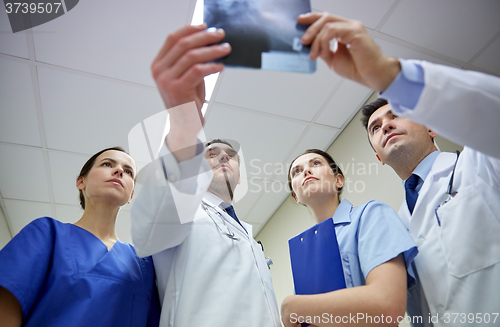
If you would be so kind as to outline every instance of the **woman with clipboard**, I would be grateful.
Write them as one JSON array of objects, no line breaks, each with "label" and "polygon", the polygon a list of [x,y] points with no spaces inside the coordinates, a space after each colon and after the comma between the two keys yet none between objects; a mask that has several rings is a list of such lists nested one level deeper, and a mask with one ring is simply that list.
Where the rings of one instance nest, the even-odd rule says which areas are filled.
[{"label": "woman with clipboard", "polygon": [[[310,149],[295,159],[289,169],[289,185],[296,203],[306,205],[318,225],[298,236],[290,241],[292,267],[297,295],[288,296],[283,302],[281,311],[283,323],[287,327],[303,323],[315,326],[348,325],[366,326],[370,325],[397,326],[405,314],[407,289],[415,284],[411,264],[418,251],[409,233],[392,208],[376,199],[356,208],[346,200],[341,201],[340,196],[344,183],[344,175],[330,155],[322,150]],[[325,239],[320,247],[305,245],[311,234],[319,239],[327,237],[332,247],[324,251]],[[335,287],[320,285],[313,285],[319,278],[322,284],[331,284],[329,278],[339,280],[346,288]],[[328,270],[335,264],[334,260],[342,268],[340,274],[328,274]],[[329,230],[325,224],[329,220],[334,227],[329,236],[324,232]],[[336,260],[330,253],[332,248],[341,254]],[[318,253],[306,253],[317,251],[323,251],[318,257]],[[301,250],[301,245],[306,246]]]}]

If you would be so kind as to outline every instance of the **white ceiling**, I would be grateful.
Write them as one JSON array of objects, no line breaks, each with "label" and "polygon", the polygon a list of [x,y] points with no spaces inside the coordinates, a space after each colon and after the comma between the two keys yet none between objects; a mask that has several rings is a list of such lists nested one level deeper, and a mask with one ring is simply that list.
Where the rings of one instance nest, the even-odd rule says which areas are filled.
[{"label": "white ceiling", "polygon": [[[90,155],[105,147],[119,145],[128,148],[128,133],[139,123],[164,109],[149,71],[150,64],[169,32],[191,22],[196,0],[150,0],[146,2],[127,0],[85,0],[61,17],[30,30],[12,34],[5,11],[0,10],[0,204],[3,212],[0,216],[0,245],[33,219],[46,215],[67,222],[75,222],[80,216],[75,179],[82,165]],[[317,73],[311,75],[227,68],[220,76],[207,106],[205,131],[208,138],[217,137],[235,139],[241,143],[248,180],[246,195],[235,205],[240,218],[254,225],[254,235],[258,232],[286,197],[286,170],[289,162],[305,149],[313,147],[326,149],[335,139],[372,92],[368,89],[339,78],[319,60]],[[388,55],[426,60],[456,67],[477,70],[500,76],[500,2],[496,0],[312,0],[314,10],[331,12],[363,21],[374,39]],[[119,213],[118,236],[125,241],[130,241],[130,209],[126,207]]]}]

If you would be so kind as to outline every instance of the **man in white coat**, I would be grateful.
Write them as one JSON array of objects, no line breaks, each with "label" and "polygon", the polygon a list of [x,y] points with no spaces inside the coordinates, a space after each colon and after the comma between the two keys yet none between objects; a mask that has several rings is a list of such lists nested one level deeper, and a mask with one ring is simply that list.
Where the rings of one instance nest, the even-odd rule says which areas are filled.
[{"label": "man in white coat", "polygon": [[[381,92],[381,96],[389,100],[389,104],[380,99],[363,108],[364,122],[370,142],[382,164],[389,164],[404,182],[407,196],[400,209],[400,215],[418,246],[419,253],[415,260],[419,284],[409,292],[408,313],[423,320],[413,325],[433,326],[490,326],[499,324],[500,288],[500,78],[423,62],[400,60],[385,56],[368,34],[362,23],[325,13],[312,13],[298,17],[301,24],[311,24],[303,38],[304,44],[311,44],[311,59],[320,57],[339,74]],[[433,142],[436,132],[465,147],[459,157],[453,153],[439,153]],[[338,40],[338,49],[335,53],[329,48],[332,39]]]},{"label": "man in white coat", "polygon": [[252,226],[238,220],[231,205],[232,194],[239,181],[239,156],[233,144],[220,140],[211,141],[206,150],[196,137],[202,128],[203,120],[201,109],[205,97],[204,76],[222,70],[223,66],[209,61],[226,55],[231,49],[226,45],[211,45],[223,39],[223,31],[206,31],[206,26],[187,26],[169,35],[152,66],[153,75],[170,116],[170,130],[165,140],[160,159],[153,162],[137,177],[141,186],[132,208],[132,236],[137,253],[141,256],[153,256],[162,308],[160,326],[188,327],[199,326],[280,326],[279,313],[270,275],[261,246],[256,243],[252,236]]}]

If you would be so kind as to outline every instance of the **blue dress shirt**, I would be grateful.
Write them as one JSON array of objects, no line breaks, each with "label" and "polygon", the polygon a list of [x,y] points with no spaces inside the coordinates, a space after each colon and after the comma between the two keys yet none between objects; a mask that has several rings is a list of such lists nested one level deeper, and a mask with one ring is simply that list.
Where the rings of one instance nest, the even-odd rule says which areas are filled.
[{"label": "blue dress shirt", "polygon": [[393,111],[397,114],[401,114],[408,110],[413,110],[417,104],[421,94],[425,85],[423,68],[417,63],[409,61],[403,59],[399,59],[401,66],[401,71],[393,82],[384,92],[380,94],[381,97],[387,99],[390,103]]},{"label": "blue dress shirt", "polygon": [[[417,166],[413,172],[413,174],[414,174],[418,175],[421,179],[415,189],[418,193],[419,192],[434,163],[437,158],[441,152],[436,150],[431,153],[420,162]],[[405,179],[404,181],[402,181],[403,185],[403,187],[406,181]]]}]

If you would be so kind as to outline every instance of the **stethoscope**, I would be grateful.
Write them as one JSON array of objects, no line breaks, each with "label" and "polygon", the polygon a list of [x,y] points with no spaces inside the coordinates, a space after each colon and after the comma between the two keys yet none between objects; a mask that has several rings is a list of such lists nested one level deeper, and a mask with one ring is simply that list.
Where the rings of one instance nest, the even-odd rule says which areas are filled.
[{"label": "stethoscope", "polygon": [[[222,234],[226,236],[230,239],[235,241],[239,241],[242,240],[238,237],[234,235],[236,234],[229,228],[228,224],[226,224],[225,219],[219,211],[215,208],[203,200],[201,204],[204,210],[214,223],[217,228]],[[212,215],[211,211],[215,212],[216,215],[221,219],[224,226],[227,231],[225,231],[221,228]]]},{"label": "stethoscope", "polygon": [[[207,201],[202,200],[201,204],[203,208],[207,214],[214,223],[217,228],[221,233],[222,234],[226,236],[230,239],[236,241],[240,241],[241,239],[235,235],[235,234],[229,227],[221,213],[213,206],[206,202]],[[215,214],[222,220],[224,226],[227,231],[225,231],[221,228],[212,215],[211,211],[216,213]],[[265,259],[269,270],[271,265],[273,264],[272,260],[268,257],[266,258]],[[260,244],[262,251],[264,251],[263,244],[259,241],[258,243]]]},{"label": "stethoscope", "polygon": [[441,202],[435,209],[435,214],[438,224],[438,226],[441,226],[441,222],[439,217],[438,214],[438,209],[449,201],[453,198],[452,192],[454,177],[455,172],[460,153],[461,152],[457,150],[455,152],[457,156],[453,169],[450,180],[449,181],[447,190],[446,194],[444,194]]}]

